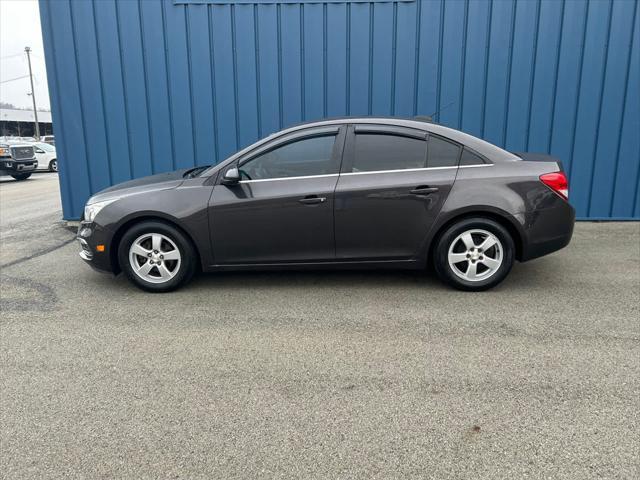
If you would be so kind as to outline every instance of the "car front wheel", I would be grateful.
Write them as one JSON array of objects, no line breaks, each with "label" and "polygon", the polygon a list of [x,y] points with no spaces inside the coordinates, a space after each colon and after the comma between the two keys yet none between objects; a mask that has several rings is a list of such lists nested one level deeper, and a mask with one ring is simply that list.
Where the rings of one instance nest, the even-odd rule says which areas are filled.
[{"label": "car front wheel", "polygon": [[146,221],[133,226],[124,235],[119,246],[118,255],[120,267],[134,284],[145,291],[154,292],[167,292],[178,288],[190,280],[196,269],[196,252],[189,239],[180,231],[171,225],[154,221]]},{"label": "car front wheel", "polygon": [[54,159],[49,162],[48,169],[51,172],[57,172],[58,170],[57,164],[57,160],[55,159]]},{"label": "car front wheel", "polygon": [[434,253],[434,263],[436,272],[441,279],[454,287],[462,290],[475,291],[485,290],[493,287],[502,281],[510,271],[514,262],[515,252],[515,247],[513,239],[507,230],[500,224],[490,219],[480,217],[464,219],[446,229],[438,239]]}]

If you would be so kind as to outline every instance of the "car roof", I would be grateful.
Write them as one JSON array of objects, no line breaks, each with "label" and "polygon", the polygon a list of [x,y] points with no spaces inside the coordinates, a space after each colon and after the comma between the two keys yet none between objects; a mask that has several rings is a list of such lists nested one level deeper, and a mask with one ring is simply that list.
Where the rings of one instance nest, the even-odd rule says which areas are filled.
[{"label": "car roof", "polygon": [[410,128],[416,129],[442,136],[464,145],[494,161],[516,161],[521,160],[517,156],[499,147],[472,135],[435,123],[427,121],[424,116],[417,119],[412,119],[397,117],[366,117],[339,117],[297,124],[275,133],[268,138],[274,138],[289,133],[308,128],[325,126],[349,124],[370,124]]}]

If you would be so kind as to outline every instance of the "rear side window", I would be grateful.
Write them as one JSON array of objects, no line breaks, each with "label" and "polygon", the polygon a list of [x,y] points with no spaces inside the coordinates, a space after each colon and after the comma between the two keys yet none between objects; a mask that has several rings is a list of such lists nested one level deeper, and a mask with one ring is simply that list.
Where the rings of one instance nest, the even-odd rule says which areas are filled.
[{"label": "rear side window", "polygon": [[337,173],[337,167],[332,158],[332,153],[336,135],[310,137],[277,147],[242,164],[239,168],[242,180],[250,180],[282,178],[301,176],[311,176]]},{"label": "rear side window", "polygon": [[427,165],[429,168],[438,167],[454,167],[458,165],[458,160],[460,152],[460,147],[453,143],[432,135],[430,135],[428,143],[428,160]]},{"label": "rear side window", "polygon": [[464,148],[461,157],[460,162],[460,166],[469,165],[480,165],[485,164],[484,160],[478,155],[472,152],[466,148]]},{"label": "rear side window", "polygon": [[367,134],[363,133],[355,135],[355,148],[352,172],[360,172],[424,168],[426,161],[426,141],[414,138],[390,134]]}]

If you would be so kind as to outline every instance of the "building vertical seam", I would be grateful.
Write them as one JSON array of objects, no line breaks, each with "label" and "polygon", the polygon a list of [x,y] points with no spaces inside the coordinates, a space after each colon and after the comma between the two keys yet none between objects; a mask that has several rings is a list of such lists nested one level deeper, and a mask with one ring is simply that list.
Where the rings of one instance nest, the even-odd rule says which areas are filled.
[{"label": "building vertical seam", "polygon": [[218,157],[219,153],[218,126],[216,88],[215,65],[215,47],[213,35],[212,21],[213,11],[213,5],[209,5],[207,8],[207,21],[210,55],[210,63],[212,95],[212,110],[213,122],[214,148],[215,152],[214,152],[216,163],[220,161]]},{"label": "building vertical seam", "polygon": [[164,7],[167,3],[163,2],[161,4],[161,16],[163,32],[164,55],[166,80],[167,94],[169,118],[169,126],[171,143],[172,153],[171,160],[173,169],[176,169],[176,160],[175,137],[173,114],[173,104],[171,92],[170,71],[170,65],[167,52],[168,50],[165,11]]},{"label": "building vertical seam", "polygon": [[[606,45],[604,53],[604,63],[601,74],[596,126],[594,134],[594,140],[593,153],[591,161],[591,167],[590,178],[588,186],[588,195],[587,216],[591,214],[593,184],[598,150],[598,142],[600,135],[600,128],[602,113],[602,107],[607,68],[609,61],[609,51],[611,43],[611,27],[613,12],[613,3],[609,3],[608,18],[606,40]],[[610,203],[613,198],[609,198]],[[614,180],[615,178],[615,170],[614,172]]]},{"label": "building vertical seam", "polygon": [[[637,6],[639,2],[634,2],[634,13],[632,17],[630,41],[629,42],[629,48],[626,65],[625,84],[623,98],[622,110],[620,118],[620,127],[618,130],[618,136],[616,149],[616,153],[614,157],[614,172],[613,191],[609,211],[609,216],[613,216],[614,201],[615,201],[616,186],[618,175],[619,159],[624,119],[626,115],[626,111],[628,91],[632,59],[632,54],[636,28],[635,29],[636,18],[638,11]],[[637,181],[634,193],[634,200],[631,212],[634,215],[637,190]]]},{"label": "building vertical seam", "polygon": [[526,135],[525,144],[525,149],[528,150],[530,143],[530,134],[531,120],[533,97],[536,76],[537,54],[537,48],[540,24],[540,14],[541,8],[540,3],[536,3],[536,18],[534,34],[534,40],[532,50],[532,62],[528,93],[529,91],[529,97],[527,117]]},{"label": "building vertical seam", "polygon": [[552,99],[551,114],[547,147],[547,153],[551,153],[554,130],[555,116],[555,112],[557,96],[557,90],[559,71],[560,60],[562,48],[562,44],[564,25],[564,19],[566,0],[563,0],[561,8],[560,23],[558,42],[558,46],[556,54],[556,60],[554,68],[554,81]]},{"label": "building vertical seam", "polygon": [[481,116],[481,135],[483,138],[485,134],[486,116],[486,104],[487,90],[489,66],[490,48],[492,29],[493,0],[490,0],[488,9],[487,20],[487,29],[485,46],[484,73],[483,94],[483,98],[481,108],[482,113]]},{"label": "building vertical seam", "polygon": [[510,94],[511,92],[511,75],[513,55],[514,40],[516,23],[517,7],[517,2],[514,2],[512,12],[511,27],[508,53],[506,90],[505,95],[505,103],[503,116],[502,147],[506,147],[508,128]]},{"label": "building vertical seam", "polygon": [[458,115],[457,128],[461,130],[462,123],[464,100],[464,91],[466,62],[467,48],[468,22],[468,18],[469,0],[465,0],[464,9],[463,34],[461,53],[460,83]]},{"label": "building vertical seam", "polygon": [[153,140],[153,118],[150,112],[150,106],[148,90],[148,84],[149,86],[146,62],[147,58],[146,51],[146,47],[144,39],[144,33],[142,13],[141,0],[138,0],[137,4],[138,8],[138,18],[139,22],[142,57],[142,66],[145,85],[145,108],[147,116],[148,126],[147,130],[150,152],[150,160],[149,158],[152,175],[155,171]]},{"label": "building vertical seam", "polygon": [[577,117],[579,108],[581,87],[583,72],[583,65],[585,45],[585,40],[589,16],[589,5],[586,3],[586,8],[585,17],[583,23],[583,29],[581,43],[581,51],[578,70],[578,83],[576,91],[576,99],[573,118],[571,138],[571,149],[569,157],[568,175],[570,179],[573,166],[573,157],[575,146],[575,137],[578,118]]},{"label": "building vertical seam", "polygon": [[86,116],[84,112],[83,101],[82,87],[80,79],[78,52],[75,29],[76,21],[74,17],[72,2],[68,1],[71,24],[71,35],[74,52],[75,67],[76,73],[76,78],[78,89],[78,94],[80,106],[80,118],[82,125],[82,133],[85,155],[85,164],[87,168],[88,181],[91,194],[95,193],[92,179],[89,152],[86,135],[85,120]]},{"label": "building vertical seam", "polygon": [[96,21],[95,2],[92,2],[91,6],[92,10],[94,32],[96,52],[100,87],[100,96],[105,134],[107,157],[107,167],[109,175],[109,184],[113,185],[113,177],[111,157],[110,139],[109,128],[106,111],[104,96],[103,73],[99,42],[97,25]]}]

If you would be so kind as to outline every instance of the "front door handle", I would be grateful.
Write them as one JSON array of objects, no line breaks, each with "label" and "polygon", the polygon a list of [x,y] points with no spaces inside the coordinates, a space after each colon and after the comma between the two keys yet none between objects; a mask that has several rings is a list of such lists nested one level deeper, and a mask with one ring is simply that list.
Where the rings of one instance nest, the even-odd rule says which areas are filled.
[{"label": "front door handle", "polygon": [[415,195],[427,195],[433,193],[438,192],[439,188],[437,187],[421,186],[419,186],[414,189],[413,189],[409,192]]},{"label": "front door handle", "polygon": [[319,197],[316,195],[309,195],[299,200],[299,202],[308,205],[313,205],[323,203],[326,201],[326,197]]}]

